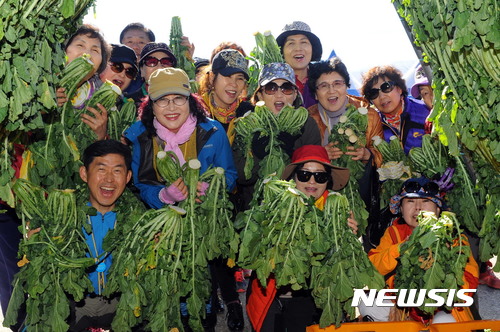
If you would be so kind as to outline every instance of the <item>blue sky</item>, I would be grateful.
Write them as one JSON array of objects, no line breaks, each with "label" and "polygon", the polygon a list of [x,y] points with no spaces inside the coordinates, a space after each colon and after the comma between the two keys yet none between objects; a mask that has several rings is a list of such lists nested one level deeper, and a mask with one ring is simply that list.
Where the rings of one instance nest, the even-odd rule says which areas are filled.
[{"label": "blue sky", "polygon": [[[253,33],[270,30],[275,37],[279,35],[284,25],[296,20],[304,21],[310,25],[312,30],[321,40],[323,47],[323,59],[327,58],[333,48],[346,65],[356,86],[361,77],[361,73],[376,65],[391,64],[408,73],[417,64],[418,60],[396,12],[390,0],[361,0],[297,1],[273,0],[229,1],[214,0],[210,1],[193,0],[189,1],[123,0],[119,2],[108,0],[97,0],[95,12],[91,9],[83,22],[95,24],[102,30],[107,40],[112,43],[119,43],[119,33],[130,22],[141,22],[153,30],[158,41],[169,42],[171,16],[180,16],[184,33],[196,45],[195,56],[208,58],[213,48],[223,41],[234,41],[241,45],[248,54],[255,45]],[[409,77],[409,84],[413,77]]]}]

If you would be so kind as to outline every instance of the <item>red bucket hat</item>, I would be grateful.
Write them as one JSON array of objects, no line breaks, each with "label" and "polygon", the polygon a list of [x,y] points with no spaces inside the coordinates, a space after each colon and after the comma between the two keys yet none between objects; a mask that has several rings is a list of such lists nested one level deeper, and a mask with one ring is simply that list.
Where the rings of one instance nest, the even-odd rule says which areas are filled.
[{"label": "red bucket hat", "polygon": [[326,150],[323,146],[317,145],[305,145],[295,150],[292,156],[292,162],[286,166],[282,174],[281,179],[288,180],[292,175],[298,165],[310,162],[317,162],[322,164],[326,167],[330,169],[333,182],[333,190],[339,191],[346,186],[348,182],[350,173],[347,168],[338,167],[331,164]]}]

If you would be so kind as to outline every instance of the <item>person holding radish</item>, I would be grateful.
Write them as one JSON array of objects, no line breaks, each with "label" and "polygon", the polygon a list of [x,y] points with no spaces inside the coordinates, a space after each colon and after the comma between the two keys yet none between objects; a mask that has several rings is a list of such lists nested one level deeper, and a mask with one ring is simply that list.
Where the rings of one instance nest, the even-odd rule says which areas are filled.
[{"label": "person holding radish", "polygon": [[[322,145],[326,146],[330,159],[334,160],[339,158],[343,154],[350,155],[355,160],[360,160],[366,163],[371,160],[376,165],[381,165],[381,155],[373,146],[373,142],[372,138],[376,136],[382,137],[383,133],[382,126],[377,112],[369,106],[368,102],[364,98],[348,95],[347,90],[350,86],[350,77],[346,67],[340,58],[336,57],[326,61],[319,61],[309,65],[308,82],[309,90],[312,91],[317,103],[308,108],[310,116],[315,120],[319,127],[322,139]],[[336,146],[334,142],[329,142],[328,138],[339,122],[339,118],[346,113],[348,104],[354,105],[356,108],[365,107],[368,109],[368,125],[366,133],[366,147],[362,147],[355,149],[352,147],[348,147],[348,151],[342,151]]]},{"label": "person holding radish", "polygon": [[[227,134],[230,144],[232,144],[234,137],[234,123],[236,119],[242,116],[247,112],[253,110],[253,105],[244,99],[248,77],[248,62],[240,51],[232,47],[239,47],[231,43],[222,43],[215,49],[220,50],[214,54],[210,64],[205,68],[200,80],[200,93],[210,113],[210,117],[220,122]],[[243,310],[237,293],[234,269],[227,266],[227,259],[216,258],[211,263],[212,282],[213,286],[212,297],[219,302],[219,309],[221,305],[217,295],[217,288],[220,287],[221,296],[227,308],[227,326],[232,331],[238,331],[243,330],[244,324]],[[235,199],[238,195],[230,195],[231,199]],[[240,283],[244,283],[244,279],[240,279]],[[245,289],[243,284],[240,289]]]},{"label": "person holding radish", "polygon": [[[142,104],[141,120],[132,125],[124,134],[125,139],[132,147],[132,160],[133,182],[139,191],[141,199],[151,208],[159,209],[167,204],[175,204],[186,199],[188,195],[188,188],[183,178],[179,178],[172,183],[167,183],[158,174],[155,158],[158,151],[172,151],[182,165],[192,159],[197,159],[201,162],[200,174],[204,173],[209,167],[222,167],[225,171],[228,192],[234,188],[237,175],[228,139],[222,126],[218,121],[208,118],[206,109],[200,98],[196,95],[191,93],[188,76],[183,70],[175,68],[162,68],[153,72],[148,81],[149,88],[147,97]],[[215,310],[207,305],[207,317],[204,322],[206,330],[212,330],[216,322]],[[200,182],[196,189],[199,195],[204,195],[209,183]]]},{"label": "person holding radish", "polygon": [[[247,210],[254,193],[254,186],[258,179],[268,175],[263,173],[281,171],[274,166],[264,171],[260,164],[270,153],[270,144],[276,147],[275,151],[280,151],[277,157],[284,168],[294,150],[304,145],[314,144],[318,146],[321,142],[319,130],[314,120],[308,116],[307,111],[302,107],[302,98],[296,85],[294,72],[291,66],[285,63],[276,62],[265,65],[260,72],[257,89],[252,98],[252,102],[262,108],[265,116],[275,121],[283,116],[294,119],[299,121],[293,131],[273,125],[272,132],[268,130],[262,132],[257,128],[251,128],[252,133],[247,135],[237,129],[236,145],[232,144],[238,171],[238,192],[240,205],[240,210]],[[245,170],[248,157],[254,159],[251,173],[248,177]],[[245,152],[241,146],[251,146],[251,151]],[[240,144],[244,140],[249,140],[249,144]],[[258,113],[253,112],[253,116]]]},{"label": "person holding radish", "polygon": [[[447,210],[445,199],[446,192],[435,182],[425,177],[407,179],[403,184],[400,192],[391,198],[390,209],[393,214],[397,216],[380,240],[380,244],[375,248],[370,250],[368,254],[370,260],[380,273],[385,277],[387,287],[391,289],[396,288],[399,277],[397,267],[402,264],[401,258],[405,253],[403,249],[405,242],[409,241],[411,236],[420,224],[419,218],[425,217],[421,212],[430,212],[439,218],[443,211]],[[455,307],[450,310],[439,307],[433,315],[425,313],[418,308],[412,308],[407,309],[407,314],[411,319],[425,323],[429,322],[438,323],[461,322],[475,319],[468,307]],[[470,251],[464,258],[462,284],[461,288],[468,289],[476,289],[478,285],[478,279],[479,271],[478,266]],[[391,320],[391,307],[382,307],[378,306],[368,307],[361,304],[359,307],[360,313],[365,321],[386,321]],[[466,235],[462,233],[459,240],[454,238],[452,244],[445,243],[447,248],[459,245],[471,249]],[[435,256],[429,263],[436,262],[438,252],[434,252]],[[453,271],[444,271],[445,274],[456,274],[454,267]],[[452,229],[456,225],[448,225],[445,229]],[[436,230],[439,225],[436,221],[433,226]],[[460,256],[457,251],[453,256]],[[424,269],[430,268],[419,265]],[[432,256],[431,249],[427,248]],[[419,264],[424,261],[419,260]]]},{"label": "person holding radish", "polygon": [[[103,248],[103,239],[109,232],[117,227],[116,221],[120,208],[118,204],[131,203],[131,201],[120,200],[132,175],[131,168],[131,154],[129,148],[116,140],[100,140],[88,146],[85,150],[82,158],[83,164],[80,168],[79,174],[89,191],[88,205],[96,209],[96,215],[88,216],[88,222],[91,228],[91,232],[83,231],[83,236],[89,248],[88,256],[95,258],[96,262],[88,276],[93,286],[94,292],[88,295],[81,301],[76,303],[72,301],[72,312],[69,323],[69,331],[82,331],[91,328],[102,328],[109,329],[115,314],[118,301],[118,294],[108,297],[101,295],[107,283],[107,276],[112,263],[112,252],[106,252]],[[130,193],[136,203],[136,218],[143,213],[145,206]],[[126,210],[130,213],[130,206]]]},{"label": "person holding radish", "polygon": [[[102,82],[98,76],[105,71],[111,52],[111,47],[105,40],[98,28],[88,24],[84,24],[78,28],[76,32],[68,39],[65,45],[65,50],[68,64],[85,54],[89,54],[93,68],[86,77],[79,82],[76,94],[71,101],[74,108],[81,109],[85,106],[85,102],[91,98],[95,91],[102,86]],[[107,111],[101,104],[98,109],[90,107],[87,109],[90,113],[82,112],[82,121],[87,124],[96,135],[98,140],[106,138],[107,132]],[[64,87],[56,89],[57,105],[62,106],[69,100]]]},{"label": "person holding radish", "polygon": [[214,55],[209,67],[204,69],[205,73],[201,78],[199,92],[208,108],[210,117],[220,122],[226,131],[231,144],[234,138],[234,120],[239,117],[243,116],[247,111],[253,110],[253,105],[244,100],[247,83],[249,78],[248,71],[248,61],[238,50],[229,48],[230,49],[224,49]]},{"label": "person holding radish", "polygon": [[166,187],[164,181],[157,176],[154,159],[157,152],[162,150],[174,152],[182,164],[191,159],[198,159],[201,163],[201,174],[210,166],[225,168],[228,190],[234,188],[236,177],[236,173],[228,141],[223,129],[219,122],[206,117],[207,112],[199,98],[190,92],[189,79],[184,70],[173,68],[163,68],[154,72],[148,81],[149,87],[148,97],[141,106],[142,110],[142,118],[125,131],[124,136],[132,146],[133,156],[132,168],[134,184],[139,190],[141,197],[146,204],[153,208],[160,208],[166,204],[173,204],[186,198],[187,188],[181,178]]},{"label": "person holding radish", "polygon": [[[318,323],[322,312],[317,308],[310,290],[293,290],[289,287],[276,288],[273,276],[267,280],[267,287],[262,286],[255,275],[252,275],[251,284],[247,292],[247,312],[254,331],[305,331],[306,327]],[[294,151],[290,164],[285,167],[281,176],[281,180],[294,180],[297,189],[307,196],[312,198],[317,209],[323,210],[326,198],[332,190],[338,191],[345,187],[349,179],[349,169],[337,167],[332,164],[324,147],[320,145],[305,145]],[[346,221],[353,232],[357,232],[358,223],[352,216]]]},{"label": "person holding radish", "polygon": [[[302,95],[300,94],[299,89],[294,80],[294,73],[292,67],[285,63],[271,63],[264,66],[259,76],[259,87],[255,92],[252,99],[253,103],[264,102],[265,106],[276,116],[287,106],[291,106],[297,109],[303,105]],[[290,157],[295,149],[301,146],[311,144],[316,145],[320,144],[320,134],[317,125],[311,117],[307,117],[304,123],[300,134],[293,136],[286,132],[280,132],[278,136],[282,143],[281,145],[285,151]],[[258,142],[253,151],[258,155],[262,155]]]},{"label": "person holding radish", "polygon": [[[351,174],[357,181],[351,182],[356,184],[356,188],[369,214],[368,223],[379,222],[379,185],[376,170],[382,163],[382,157],[379,151],[373,147],[373,138],[377,136],[382,137],[383,133],[381,122],[377,112],[373,109],[365,99],[347,94],[350,86],[350,76],[344,63],[337,56],[327,61],[320,61],[310,64],[308,75],[308,85],[318,103],[308,108],[309,114],[316,122],[320,130],[323,145],[327,151],[331,160],[335,160],[339,164],[350,168]],[[358,135],[364,136],[363,143],[354,146],[350,144],[346,146],[337,140],[339,135],[333,135],[342,130],[342,118],[348,115],[350,109],[363,109],[367,110],[366,128],[360,128]],[[355,173],[352,164],[359,164],[361,172]]]}]

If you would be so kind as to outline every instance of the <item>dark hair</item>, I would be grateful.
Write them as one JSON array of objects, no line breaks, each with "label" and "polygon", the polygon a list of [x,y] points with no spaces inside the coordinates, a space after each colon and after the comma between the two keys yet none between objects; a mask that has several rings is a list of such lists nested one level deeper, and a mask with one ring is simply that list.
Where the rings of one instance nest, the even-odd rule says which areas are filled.
[{"label": "dark hair", "polygon": [[363,78],[362,85],[360,91],[363,96],[366,96],[367,91],[373,88],[374,84],[381,78],[385,78],[389,80],[394,82],[396,86],[400,88],[404,97],[408,96],[408,91],[406,85],[402,72],[396,68],[387,64],[386,66],[378,66],[371,68],[368,72],[363,75],[362,80]]},{"label": "dark hair", "polygon": [[101,73],[106,69],[110,56],[112,50],[111,45],[106,42],[103,36],[98,28],[92,25],[88,24],[82,24],[70,38],[66,41],[64,49],[66,51],[69,46],[78,35],[84,35],[90,38],[97,39],[99,40],[101,48],[101,54],[102,60],[100,65],[97,70],[97,74]]},{"label": "dark hair", "polygon": [[[156,130],[153,124],[154,115],[153,108],[153,101],[148,96],[143,99],[139,112],[141,115],[141,120],[145,127],[148,133],[148,137],[152,137],[156,135]],[[196,94],[191,94],[188,98],[189,105],[189,109],[190,113],[196,116],[198,122],[207,122],[208,111],[205,105],[200,96]]]},{"label": "dark hair", "polygon": [[[331,190],[333,187],[333,179],[331,173],[331,167],[325,166],[327,165],[321,164],[324,166],[325,170],[328,174],[328,179],[326,187],[326,190]],[[301,164],[297,164],[296,167],[287,180],[290,180],[294,178],[296,174],[297,171],[302,169],[305,163],[299,163]]]},{"label": "dark hair", "polygon": [[130,148],[119,141],[115,140],[107,139],[109,140],[99,140],[91,144],[84,150],[82,160],[84,165],[87,170],[89,166],[93,161],[97,157],[101,157],[110,154],[116,154],[121,155],[124,159],[127,170],[130,170],[131,168],[132,157]]},{"label": "dark hair", "polygon": [[314,93],[317,89],[316,87],[317,81],[322,74],[329,74],[335,72],[341,75],[346,84],[349,89],[350,85],[350,77],[346,67],[339,57],[335,57],[331,59],[315,62],[310,63],[308,70],[308,79],[307,83],[310,91]]},{"label": "dark hair", "polygon": [[147,35],[150,42],[154,42],[155,40],[155,36],[153,32],[148,28],[146,28],[143,23],[134,22],[136,23],[131,23],[129,24],[121,31],[119,39],[121,44],[123,44],[123,39],[126,33],[130,30],[138,30],[143,32]]}]

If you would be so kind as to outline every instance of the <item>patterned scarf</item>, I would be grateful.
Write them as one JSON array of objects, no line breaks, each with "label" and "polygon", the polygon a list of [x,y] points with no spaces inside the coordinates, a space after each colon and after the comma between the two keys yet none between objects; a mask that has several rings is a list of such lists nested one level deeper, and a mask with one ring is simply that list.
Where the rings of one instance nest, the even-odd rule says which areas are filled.
[{"label": "patterned scarf", "polygon": [[203,100],[207,105],[209,109],[212,119],[215,119],[224,124],[230,123],[236,116],[236,109],[238,108],[241,101],[240,99],[237,99],[228,109],[217,106],[214,99],[214,92],[209,92],[211,93],[203,95]]},{"label": "patterned scarf", "polygon": [[404,100],[402,100],[401,105],[402,106],[395,115],[384,114],[385,117],[388,124],[395,128],[399,131],[401,130],[401,116],[403,112],[404,108]]}]

